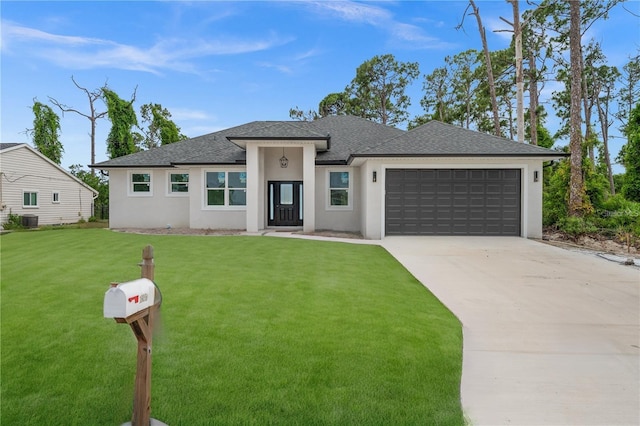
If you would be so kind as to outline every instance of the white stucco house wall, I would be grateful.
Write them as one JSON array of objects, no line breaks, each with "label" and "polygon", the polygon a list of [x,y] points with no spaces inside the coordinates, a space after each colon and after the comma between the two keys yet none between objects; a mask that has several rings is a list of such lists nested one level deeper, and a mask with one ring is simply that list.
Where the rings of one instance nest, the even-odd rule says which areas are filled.
[{"label": "white stucco house wall", "polygon": [[94,200],[99,193],[30,146],[23,143],[1,143],[0,148],[0,224],[6,223],[10,213],[21,216],[28,215],[37,216],[38,225],[46,225],[70,223],[74,223],[81,219],[87,220],[92,214]]},{"label": "white stucco house wall", "polygon": [[433,121],[410,131],[406,131],[350,116],[331,116],[310,122],[290,121],[257,121],[92,165],[108,172],[110,188],[110,228],[165,228],[230,229],[257,232],[267,229],[298,229],[308,232],[327,230],[355,232],[369,239],[380,239],[388,235],[511,235],[535,238],[542,236],[542,168],[544,162],[561,158],[566,154]]}]

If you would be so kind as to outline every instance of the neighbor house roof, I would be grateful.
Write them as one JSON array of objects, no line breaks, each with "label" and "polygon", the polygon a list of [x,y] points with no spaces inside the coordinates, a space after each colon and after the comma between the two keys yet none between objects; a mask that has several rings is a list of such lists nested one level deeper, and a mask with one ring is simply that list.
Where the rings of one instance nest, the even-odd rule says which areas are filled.
[{"label": "neighbor house roof", "polygon": [[24,145],[24,143],[0,143],[0,151],[11,148],[21,145]]},{"label": "neighbor house roof", "polygon": [[245,164],[246,158],[244,148],[246,140],[303,140],[326,141],[325,145],[319,146],[315,164],[349,164],[355,157],[407,157],[426,156],[431,157],[476,156],[492,157],[499,156],[528,156],[557,158],[566,154],[434,121],[409,131],[399,129],[352,116],[329,116],[313,121],[256,121],[205,135],[91,165],[95,168],[144,167],[166,167],[184,165]]},{"label": "neighbor house roof", "polygon": [[50,164],[68,177],[73,180],[93,193],[97,196],[99,192],[66,170],[61,166],[50,159],[36,149],[25,143],[0,143],[0,152],[5,151],[5,155],[7,152],[21,149],[25,149]]}]

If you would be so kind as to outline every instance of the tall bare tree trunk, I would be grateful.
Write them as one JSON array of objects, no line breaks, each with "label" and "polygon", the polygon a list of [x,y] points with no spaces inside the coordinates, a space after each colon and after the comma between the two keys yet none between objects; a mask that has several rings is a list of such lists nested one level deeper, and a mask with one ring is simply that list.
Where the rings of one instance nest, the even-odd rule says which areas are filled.
[{"label": "tall bare tree trunk", "polygon": [[487,69],[487,75],[491,101],[494,125],[494,131],[496,136],[501,136],[500,120],[498,110],[495,86],[495,80],[493,74],[491,59],[486,38],[486,34],[484,26],[483,27],[478,7],[475,4],[473,0],[469,0],[478,24],[478,27],[483,47]]},{"label": "tall bare tree trunk", "polygon": [[582,94],[584,107],[585,125],[585,132],[584,139],[588,144],[588,154],[591,161],[595,166],[595,159],[594,146],[592,142],[592,136],[591,121],[593,105],[592,101],[589,98],[589,88],[587,84],[586,79],[583,74],[581,77],[582,83]]},{"label": "tall bare tree trunk", "polygon": [[611,94],[611,87],[607,85],[605,97],[606,101],[604,107],[599,99],[596,103],[597,111],[598,109],[599,120],[601,124],[601,129],[603,141],[603,148],[609,184],[611,194],[615,196],[615,188],[608,144],[608,133],[609,123],[608,119],[609,113],[609,101]]},{"label": "tall bare tree trunk", "polygon": [[537,124],[537,110],[539,102],[538,97],[538,81],[536,60],[533,49],[531,47],[529,50],[529,106],[530,128],[530,143],[534,145],[538,145]]},{"label": "tall bare tree trunk", "polygon": [[[66,105],[62,104],[54,98],[49,97],[50,101],[61,110],[62,113],[67,112],[73,112],[86,118],[91,122],[91,131],[90,135],[91,149],[91,164],[95,164],[95,150],[96,124],[97,120],[104,117],[107,113],[107,111],[97,113],[95,107],[95,101],[101,97],[101,93],[100,89],[92,91],[80,86],[75,80],[73,76],[70,77],[77,88],[85,92],[89,102],[90,114],[86,114]],[[91,169],[91,173],[95,175],[95,169]]]},{"label": "tall bare tree trunk", "polygon": [[584,185],[582,171],[582,147],[581,124],[582,59],[581,44],[581,33],[580,28],[581,18],[579,1],[570,1],[570,53],[571,75],[571,96],[570,119],[570,166],[569,204],[568,207],[570,216],[581,217],[584,211]]},{"label": "tall bare tree trunk", "polygon": [[522,36],[522,28],[520,23],[519,8],[519,0],[506,0],[512,4],[513,12],[513,22],[515,46],[516,89],[516,103],[517,125],[517,138],[518,142],[524,142],[524,115],[523,94],[524,90],[523,69]]}]

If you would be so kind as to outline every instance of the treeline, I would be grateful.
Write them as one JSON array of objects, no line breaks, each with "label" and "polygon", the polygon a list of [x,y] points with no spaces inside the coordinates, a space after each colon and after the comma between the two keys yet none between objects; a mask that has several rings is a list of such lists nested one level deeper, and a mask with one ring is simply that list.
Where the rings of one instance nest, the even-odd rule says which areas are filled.
[{"label": "treeline", "polygon": [[[391,54],[376,56],[357,67],[354,79],[341,92],[331,93],[320,101],[317,110],[303,111],[296,106],[288,111],[292,119],[311,120],[329,115],[352,114],[384,124],[397,125],[405,122],[410,129],[434,119],[467,128],[571,153],[571,158],[545,167],[544,223],[574,234],[605,229],[609,233],[633,233],[640,237],[640,153],[636,123],[640,90],[640,55],[631,53],[626,64],[621,69],[610,65],[600,43],[592,38],[583,46],[582,40],[587,30],[599,20],[607,19],[613,7],[625,7],[620,0],[590,0],[578,2],[543,0],[520,15],[518,0],[506,0],[513,8],[513,17],[502,19],[513,36],[511,46],[502,50],[489,50],[478,6],[471,0],[457,28],[463,29],[466,15],[475,17],[481,41],[482,50],[471,49],[444,58],[442,65],[423,77],[421,105],[425,113],[410,119],[407,109],[411,101],[405,93],[407,86],[419,77],[418,62],[398,62]],[[612,158],[609,145],[616,128],[627,140],[618,156]],[[560,124],[556,132],[551,132],[546,125],[551,112]],[[548,99],[543,99],[543,91],[551,84],[557,88]],[[614,164],[624,165],[625,173],[615,175]],[[569,146],[559,146],[568,139]]]},{"label": "treeline", "polygon": [[[87,110],[81,110],[65,104],[49,96],[50,103],[63,114],[70,112],[86,118],[90,123],[91,164],[95,164],[96,122],[106,116],[112,124],[106,140],[108,157],[114,158],[176,142],[187,138],[172,120],[170,112],[160,104],[150,103],[142,105],[139,110],[140,116],[139,120],[134,107],[136,96],[136,89],[129,100],[123,99],[106,84],[100,88],[93,90],[80,86],[72,75],[71,79],[74,85],[86,95],[88,103]],[[33,144],[37,150],[57,164],[61,163],[64,147],[59,137],[61,129],[60,118],[52,107],[35,99],[32,108],[34,115],[33,128],[26,131],[32,138]],[[88,171],[79,164],[71,165],[69,172],[100,193],[94,203],[94,215],[90,219],[106,219],[108,213],[109,187],[107,177],[101,173],[97,175],[94,170]]]},{"label": "treeline", "polygon": [[[82,110],[62,103],[56,99],[49,97],[49,102],[63,114],[69,112],[85,117],[90,122],[91,164],[95,164],[95,142],[97,121],[105,117],[111,122],[111,129],[107,138],[107,153],[110,159],[186,139],[188,138],[181,133],[180,129],[171,119],[171,113],[160,104],[150,103],[142,105],[139,110],[140,116],[139,121],[134,107],[137,87],[129,100],[123,99],[106,84],[98,89],[90,90],[82,86],[71,76],[72,83],[87,96],[88,110]],[[34,114],[33,129],[26,129],[33,141],[35,148],[57,164],[61,163],[64,147],[59,137],[61,128],[60,118],[52,107],[35,99],[32,108]]]}]

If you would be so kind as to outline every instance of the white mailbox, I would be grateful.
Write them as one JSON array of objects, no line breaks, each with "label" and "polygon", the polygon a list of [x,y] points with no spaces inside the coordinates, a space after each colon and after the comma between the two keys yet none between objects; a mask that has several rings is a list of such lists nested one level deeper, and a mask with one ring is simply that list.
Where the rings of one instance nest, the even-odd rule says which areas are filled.
[{"label": "white mailbox", "polygon": [[114,285],[105,293],[104,302],[104,318],[125,318],[153,305],[155,296],[155,286],[153,282],[146,278],[143,278],[132,281]]}]

